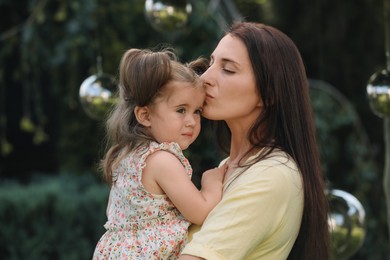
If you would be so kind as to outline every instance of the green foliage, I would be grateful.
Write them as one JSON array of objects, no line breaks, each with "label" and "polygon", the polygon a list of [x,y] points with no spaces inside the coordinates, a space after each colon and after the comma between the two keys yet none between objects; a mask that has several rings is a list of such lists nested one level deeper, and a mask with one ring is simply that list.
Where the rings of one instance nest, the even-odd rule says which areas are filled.
[{"label": "green foliage", "polygon": [[36,179],[28,185],[19,184],[15,182],[3,182],[0,186],[0,229],[0,255],[5,259],[90,259],[97,241],[104,231],[103,226],[105,222],[105,208],[108,196],[108,187],[100,183],[90,175],[85,174],[81,176],[64,174],[57,177],[46,177],[42,176]]},{"label": "green foliage", "polygon": [[[3,40],[0,52],[0,60],[8,67],[0,68],[1,86],[6,85],[14,86],[15,93],[6,93],[8,97],[0,108],[0,114],[19,121],[17,126],[11,121],[3,124],[2,150],[4,155],[20,152],[18,143],[22,134],[29,137],[28,142],[20,145],[43,146],[50,146],[52,150],[48,151],[60,170],[81,171],[94,169],[101,156],[104,131],[104,122],[91,119],[86,114],[79,100],[79,89],[82,82],[88,77],[98,72],[97,58],[102,57],[102,72],[116,77],[120,58],[127,48],[159,48],[174,46],[178,55],[184,63],[201,56],[208,56],[215,44],[221,32],[212,14],[208,13],[206,1],[193,1],[193,10],[197,15],[190,15],[186,28],[173,32],[160,32],[153,29],[144,14],[144,1],[134,0],[120,0],[116,1],[100,0],[83,1],[79,0],[66,1],[26,0],[16,3],[0,0],[1,9],[0,14],[5,17],[10,17],[15,21],[3,24],[4,28],[0,35]],[[15,143],[13,151],[8,148]],[[12,106],[20,109],[8,109]]]},{"label": "green foliage", "polygon": [[[174,32],[155,31],[144,15],[144,1],[136,0],[69,0],[24,0],[18,1],[0,0],[0,15],[3,19],[0,28],[0,142],[1,149],[0,175],[16,178],[50,167],[50,172],[81,172],[94,170],[102,155],[102,142],[104,138],[104,122],[89,118],[80,105],[78,92],[81,83],[91,75],[97,73],[97,57],[101,55],[103,72],[116,76],[120,57],[126,49],[173,46],[181,60],[186,62],[201,56],[209,56],[222,32],[221,23],[222,8],[210,9],[211,0],[191,1],[193,9],[186,27]],[[278,27],[294,40],[302,53],[309,77],[329,82],[337,88],[312,89],[312,97],[324,174],[332,187],[345,190],[356,196],[366,208],[367,232],[365,243],[354,259],[384,259],[389,248],[381,174],[383,144],[381,121],[371,113],[365,94],[368,77],[384,64],[383,43],[383,7],[381,1],[367,0],[355,0],[335,1],[235,0],[236,7],[247,21],[264,22]],[[71,176],[37,181],[28,186],[12,183],[0,187],[1,222],[10,225],[0,225],[1,235],[0,255],[16,259],[32,258],[39,255],[41,259],[63,258],[76,259],[77,252],[84,252],[81,259],[90,258],[91,249],[101,230],[101,223],[92,227],[91,219],[104,217],[106,189],[91,182],[91,189],[84,190]],[[224,155],[219,152],[212,131],[205,127],[201,135],[186,153],[194,167],[194,182],[198,184],[201,173],[208,168],[216,166]],[[78,207],[85,207],[88,215],[77,215]]]},{"label": "green foliage", "polygon": [[[318,144],[322,160],[324,175],[328,182],[328,189],[332,188],[344,190],[354,195],[362,204],[366,213],[366,223],[365,227],[366,233],[365,242],[353,259],[383,259],[389,245],[385,243],[371,243],[374,241],[384,241],[387,228],[387,220],[384,201],[383,194],[373,187],[381,187],[382,183],[380,172],[372,154],[373,150],[367,136],[359,117],[356,111],[350,102],[343,94],[330,84],[323,81],[315,80],[310,80],[310,92],[314,113]],[[339,244],[344,238],[342,233],[336,233],[332,235],[333,244]]]}]

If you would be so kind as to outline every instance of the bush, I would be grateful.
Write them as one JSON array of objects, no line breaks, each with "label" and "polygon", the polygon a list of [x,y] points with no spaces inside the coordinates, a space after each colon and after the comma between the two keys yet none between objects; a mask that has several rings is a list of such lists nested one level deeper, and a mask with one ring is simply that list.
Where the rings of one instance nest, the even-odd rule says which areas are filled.
[{"label": "bush", "polygon": [[78,175],[62,174],[55,177],[39,176],[27,185],[6,181],[0,185],[0,238],[0,254],[5,259],[90,259],[98,239],[104,232],[103,225],[106,219],[105,214],[109,190],[108,186],[100,183],[90,175]]}]

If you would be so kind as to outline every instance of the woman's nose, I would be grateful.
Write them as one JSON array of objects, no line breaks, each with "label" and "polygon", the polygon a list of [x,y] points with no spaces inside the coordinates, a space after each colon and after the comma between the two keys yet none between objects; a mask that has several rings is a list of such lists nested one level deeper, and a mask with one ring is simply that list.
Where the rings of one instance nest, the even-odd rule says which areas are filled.
[{"label": "woman's nose", "polygon": [[201,76],[201,78],[203,81],[206,87],[207,86],[212,86],[214,85],[213,81],[214,82],[212,78],[212,66],[210,66]]}]

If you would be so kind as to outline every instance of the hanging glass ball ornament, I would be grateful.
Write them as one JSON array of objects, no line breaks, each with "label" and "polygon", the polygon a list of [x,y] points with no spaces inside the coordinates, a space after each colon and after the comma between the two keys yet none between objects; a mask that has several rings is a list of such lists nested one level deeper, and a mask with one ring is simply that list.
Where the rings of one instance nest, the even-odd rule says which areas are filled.
[{"label": "hanging glass ball ornament", "polygon": [[388,70],[384,69],[377,72],[372,75],[369,80],[367,86],[367,93],[371,109],[376,115],[382,118],[390,117],[390,75]]},{"label": "hanging glass ball ornament", "polygon": [[354,255],[361,247],[364,241],[366,232],[365,229],[365,211],[361,203],[351,194],[341,190],[333,189],[328,192],[327,196],[330,206],[330,210],[328,220],[331,241],[332,259],[340,259],[338,260],[348,259]]},{"label": "hanging glass ball ornament", "polygon": [[183,28],[186,24],[192,11],[192,5],[186,0],[145,0],[145,15],[147,19],[151,24],[157,31],[164,32],[168,31],[171,32]]},{"label": "hanging glass ball ornament", "polygon": [[79,94],[80,102],[83,108],[87,115],[94,119],[99,120],[103,119],[110,108],[117,102],[117,98],[116,94],[117,86],[115,79],[111,76],[106,74],[94,74],[85,79],[82,83],[80,87]]}]

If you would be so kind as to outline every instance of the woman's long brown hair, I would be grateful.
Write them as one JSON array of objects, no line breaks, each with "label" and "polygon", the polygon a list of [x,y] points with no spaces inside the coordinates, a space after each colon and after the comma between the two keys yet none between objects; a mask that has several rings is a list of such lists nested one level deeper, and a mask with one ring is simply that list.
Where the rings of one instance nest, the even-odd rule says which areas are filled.
[{"label": "woman's long brown hair", "polygon": [[[227,33],[241,40],[246,46],[255,75],[257,90],[263,101],[264,109],[251,128],[248,137],[254,149],[267,146],[271,151],[276,148],[283,150],[291,156],[297,164],[303,180],[304,196],[304,207],[303,216],[299,233],[288,259],[313,260],[329,260],[330,246],[328,223],[328,202],[325,194],[324,179],[322,175],[311,103],[309,95],[309,88],[305,68],[300,54],[296,46],[289,37],[275,28],[263,24],[246,22],[236,22]],[[257,159],[260,160],[267,155],[263,155]]]}]

